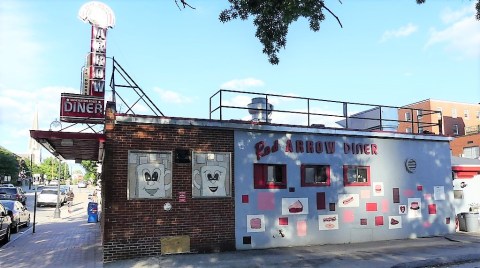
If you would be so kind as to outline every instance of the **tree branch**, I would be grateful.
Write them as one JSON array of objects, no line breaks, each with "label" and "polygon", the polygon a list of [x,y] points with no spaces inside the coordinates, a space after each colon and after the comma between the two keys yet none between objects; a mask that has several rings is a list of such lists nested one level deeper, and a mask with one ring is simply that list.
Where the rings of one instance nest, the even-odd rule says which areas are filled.
[{"label": "tree branch", "polygon": [[[325,3],[324,5],[322,1],[322,7],[326,9],[331,15],[335,17],[342,29],[343,27],[343,26],[341,22],[338,17],[338,16],[335,15],[329,8],[325,6]],[[342,3],[341,0],[340,3]]]}]

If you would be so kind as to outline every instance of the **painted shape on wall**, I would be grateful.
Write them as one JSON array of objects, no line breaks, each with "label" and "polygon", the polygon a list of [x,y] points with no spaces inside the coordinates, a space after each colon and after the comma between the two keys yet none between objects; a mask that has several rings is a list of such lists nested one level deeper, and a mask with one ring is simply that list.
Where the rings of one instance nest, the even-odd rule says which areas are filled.
[{"label": "painted shape on wall", "polygon": [[149,163],[147,164],[142,164],[137,166],[137,178],[138,196],[141,198],[161,198],[166,197],[166,191],[171,191],[171,183],[167,184],[165,182],[165,176],[171,172],[170,170],[166,170],[165,164],[155,163]]},{"label": "painted shape on wall", "polygon": [[445,193],[444,186],[434,186],[434,200],[445,200]]},{"label": "painted shape on wall", "polygon": [[387,199],[383,199],[381,202],[382,206],[382,212],[386,213],[390,211],[389,206],[389,201]]},{"label": "painted shape on wall", "polygon": [[400,216],[389,216],[389,229],[397,229],[402,228],[402,217]]},{"label": "painted shape on wall", "polygon": [[319,230],[335,230],[339,229],[339,221],[338,214],[333,214],[329,215],[318,215],[319,226]]},{"label": "painted shape on wall", "polygon": [[402,215],[405,214],[407,214],[407,205],[399,205],[398,208],[398,213]]},{"label": "painted shape on wall", "polygon": [[304,220],[300,220],[298,221],[297,222],[297,236],[302,237],[307,235],[307,222]]},{"label": "painted shape on wall", "polygon": [[270,192],[259,192],[257,195],[257,204],[258,210],[274,210],[275,208],[275,197],[274,193]]},{"label": "painted shape on wall", "polygon": [[247,226],[247,232],[265,232],[265,216],[263,215],[248,215],[246,216]]},{"label": "painted shape on wall", "polygon": [[408,218],[420,218],[422,217],[421,210],[421,199],[419,198],[408,198]]},{"label": "painted shape on wall", "polygon": [[341,207],[359,207],[359,195],[357,194],[339,194],[338,197],[338,206]]},{"label": "painted shape on wall", "polygon": [[204,153],[194,152],[192,167],[192,197],[221,197],[230,196],[230,184],[231,186],[230,177],[230,153]]},{"label": "painted shape on wall", "polygon": [[132,151],[129,151],[128,162],[128,194],[129,198],[147,198],[151,199],[162,198],[172,198],[172,190],[171,171],[172,167],[171,152]]},{"label": "painted shape on wall", "polygon": [[345,223],[353,223],[355,220],[355,215],[353,210],[344,210],[343,213],[342,222]]},{"label": "painted shape on wall", "polygon": [[373,196],[384,196],[384,183],[382,182],[373,182],[372,186],[373,188]]},{"label": "painted shape on wall", "polygon": [[393,203],[400,203],[400,199],[399,188],[393,188]]},{"label": "painted shape on wall", "polygon": [[326,209],[326,196],[325,192],[318,192],[316,193],[317,203],[317,210],[322,210]]},{"label": "painted shape on wall", "polygon": [[375,226],[380,226],[384,225],[384,217],[382,216],[376,216],[375,219]]},{"label": "painted shape on wall", "polygon": [[282,198],[282,215],[295,215],[308,214],[308,198]]},{"label": "painted shape on wall", "polygon": [[436,204],[429,204],[428,207],[428,213],[431,214],[437,214]]},{"label": "painted shape on wall", "polygon": [[360,193],[360,197],[363,199],[369,199],[371,196],[370,190],[361,190]]},{"label": "painted shape on wall", "polygon": [[377,211],[377,203],[366,203],[366,211]]}]

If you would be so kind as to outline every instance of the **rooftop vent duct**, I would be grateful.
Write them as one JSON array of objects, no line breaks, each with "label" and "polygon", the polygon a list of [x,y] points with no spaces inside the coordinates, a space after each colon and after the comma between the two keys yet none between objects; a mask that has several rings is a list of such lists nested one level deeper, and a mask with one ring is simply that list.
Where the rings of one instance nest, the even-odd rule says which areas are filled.
[{"label": "rooftop vent duct", "polygon": [[268,122],[268,123],[272,120],[268,117],[270,117],[273,109],[273,105],[269,103],[268,102],[266,98],[259,97],[257,98],[253,98],[251,103],[247,105],[249,113],[252,115],[252,121],[257,122]]}]

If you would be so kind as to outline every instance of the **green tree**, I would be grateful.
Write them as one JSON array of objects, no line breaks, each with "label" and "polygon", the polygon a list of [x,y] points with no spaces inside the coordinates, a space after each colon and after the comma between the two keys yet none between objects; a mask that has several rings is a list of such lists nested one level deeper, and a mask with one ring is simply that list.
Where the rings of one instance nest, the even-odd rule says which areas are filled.
[{"label": "green tree", "polygon": [[[222,11],[219,16],[219,20],[224,23],[239,18],[246,21],[249,17],[253,17],[253,22],[257,29],[255,34],[263,46],[263,53],[267,54],[270,64],[279,64],[279,59],[277,55],[281,48],[285,48],[287,40],[287,35],[290,24],[296,21],[301,17],[308,19],[311,31],[319,31],[321,22],[325,19],[324,10],[338,21],[341,28],[342,26],[341,21],[325,4],[325,0],[228,0],[230,3],[230,7]],[[476,18],[480,21],[480,0],[476,0]],[[423,4],[427,0],[415,0],[419,4]],[[185,9],[185,0],[180,0]]]},{"label": "green tree", "polygon": [[0,175],[3,180],[3,176],[11,176],[11,181],[15,183],[18,179],[19,172],[20,170],[20,166],[17,158],[14,154],[7,150],[2,147],[0,147]]},{"label": "green tree", "polygon": [[92,181],[95,184],[97,180],[97,170],[96,161],[83,160],[81,163],[82,166],[85,170],[86,174],[84,175],[84,179]]}]

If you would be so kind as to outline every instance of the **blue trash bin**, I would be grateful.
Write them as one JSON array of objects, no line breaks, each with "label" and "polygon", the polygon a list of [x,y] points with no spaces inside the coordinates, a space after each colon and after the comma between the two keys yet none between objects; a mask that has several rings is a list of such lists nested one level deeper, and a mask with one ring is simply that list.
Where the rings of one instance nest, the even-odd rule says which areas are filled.
[{"label": "blue trash bin", "polygon": [[87,208],[88,216],[88,222],[90,223],[94,222],[98,222],[98,203],[94,202],[89,202],[88,205],[88,210]]}]

